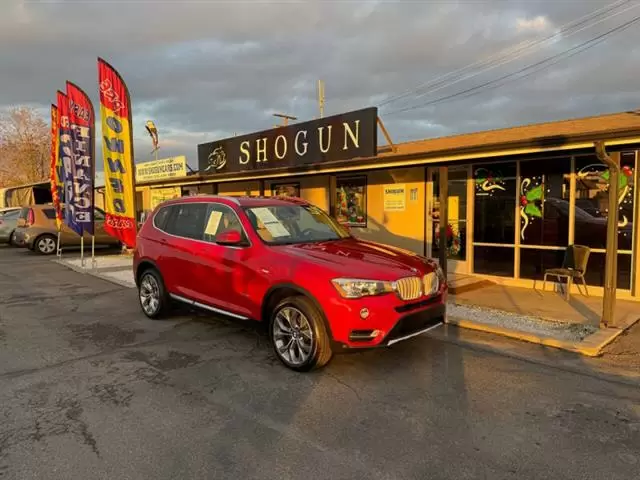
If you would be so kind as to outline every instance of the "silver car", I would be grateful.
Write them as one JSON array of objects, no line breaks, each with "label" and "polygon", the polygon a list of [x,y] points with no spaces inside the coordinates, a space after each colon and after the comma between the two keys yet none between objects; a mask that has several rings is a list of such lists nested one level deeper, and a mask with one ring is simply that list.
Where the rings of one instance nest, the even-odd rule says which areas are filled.
[{"label": "silver car", "polygon": [[0,210],[0,244],[7,243],[14,245],[14,233],[18,220],[21,208],[5,208]]}]

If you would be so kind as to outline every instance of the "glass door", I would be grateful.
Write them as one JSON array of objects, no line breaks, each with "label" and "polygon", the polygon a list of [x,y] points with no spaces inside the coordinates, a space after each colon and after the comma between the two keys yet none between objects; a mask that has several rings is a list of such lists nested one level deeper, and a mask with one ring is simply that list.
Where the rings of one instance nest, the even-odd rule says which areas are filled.
[{"label": "glass door", "polygon": [[[467,254],[467,209],[468,189],[469,167],[449,167],[448,174],[448,225],[446,230],[447,244],[448,272],[455,273],[468,273]],[[437,259],[439,258],[440,213],[439,176],[438,167],[428,168],[427,183],[427,256]]]}]

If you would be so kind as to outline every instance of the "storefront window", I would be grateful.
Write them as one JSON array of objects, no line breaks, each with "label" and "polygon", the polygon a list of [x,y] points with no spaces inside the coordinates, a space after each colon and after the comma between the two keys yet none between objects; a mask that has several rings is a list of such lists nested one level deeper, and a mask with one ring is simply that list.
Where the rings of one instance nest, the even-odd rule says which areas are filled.
[{"label": "storefront window", "polygon": [[[597,249],[606,249],[608,206],[609,170],[594,156],[576,157],[576,207],[575,230],[575,243]],[[631,251],[633,243],[633,236],[634,190],[635,152],[626,152],[621,155],[621,173],[619,179],[618,216],[618,250]]]},{"label": "storefront window", "polygon": [[474,269],[475,273],[498,276],[509,277],[514,277],[514,247],[498,247],[474,246]]},{"label": "storefront window", "polygon": [[[466,243],[467,233],[466,228],[467,218],[467,169],[455,170],[450,168],[448,172],[448,223],[446,232],[447,248],[447,259],[462,261],[466,260]],[[432,234],[433,241],[432,254],[435,258],[439,256],[440,214],[439,173],[435,170],[432,177],[433,185]]]},{"label": "storefront window", "polygon": [[517,188],[516,181],[516,162],[479,165],[474,165],[473,171],[475,188],[474,205],[474,243],[514,244],[515,238],[515,205]]},{"label": "storefront window", "polygon": [[519,191],[520,215],[520,243],[526,245],[557,246],[568,246],[569,233],[570,191],[570,177],[571,167],[569,158],[554,158],[526,161],[521,162],[520,167]]},{"label": "storefront window", "polygon": [[271,187],[272,196],[295,197],[300,197],[300,183],[286,183],[272,184]]},{"label": "storefront window", "polygon": [[361,177],[341,178],[337,178],[336,183],[335,217],[340,223],[354,227],[367,227],[367,218],[366,177]]}]

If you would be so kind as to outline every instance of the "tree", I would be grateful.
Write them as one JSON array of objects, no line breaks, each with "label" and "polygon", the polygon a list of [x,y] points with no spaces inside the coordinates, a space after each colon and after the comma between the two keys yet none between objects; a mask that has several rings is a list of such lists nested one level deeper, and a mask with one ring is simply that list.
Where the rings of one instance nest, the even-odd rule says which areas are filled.
[{"label": "tree", "polygon": [[51,139],[50,128],[42,117],[31,107],[18,107],[10,110],[8,114],[0,116],[0,188],[15,185],[38,182],[47,180],[49,176]]}]

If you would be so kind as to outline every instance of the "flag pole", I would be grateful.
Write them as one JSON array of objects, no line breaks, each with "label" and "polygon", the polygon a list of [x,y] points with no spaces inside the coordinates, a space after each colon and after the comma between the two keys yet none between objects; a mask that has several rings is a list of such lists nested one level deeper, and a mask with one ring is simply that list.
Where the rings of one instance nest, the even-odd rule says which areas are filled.
[{"label": "flag pole", "polygon": [[85,266],[84,249],[84,236],[85,235],[81,234],[81,266],[84,270]]},{"label": "flag pole", "polygon": [[57,232],[57,236],[56,255],[60,259],[62,254],[60,245],[61,243],[61,227],[62,226],[58,225]]},{"label": "flag pole", "polygon": [[92,243],[91,247],[92,251],[91,256],[92,254],[92,259],[91,268],[95,270],[97,267],[97,261],[95,257],[95,232],[93,236],[92,234]]}]

